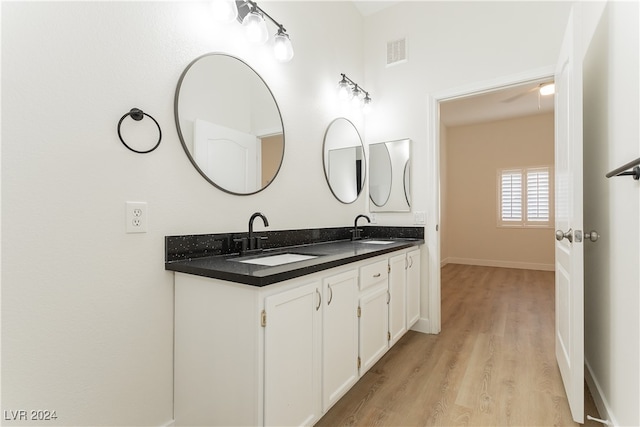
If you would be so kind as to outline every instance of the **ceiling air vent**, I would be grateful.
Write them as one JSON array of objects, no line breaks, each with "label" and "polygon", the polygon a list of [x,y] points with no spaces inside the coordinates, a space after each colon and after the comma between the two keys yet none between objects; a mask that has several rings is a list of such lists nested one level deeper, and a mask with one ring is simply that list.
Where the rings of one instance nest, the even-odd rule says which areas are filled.
[{"label": "ceiling air vent", "polygon": [[387,42],[387,55],[386,64],[387,66],[399,64],[407,61],[406,38],[396,40]]}]

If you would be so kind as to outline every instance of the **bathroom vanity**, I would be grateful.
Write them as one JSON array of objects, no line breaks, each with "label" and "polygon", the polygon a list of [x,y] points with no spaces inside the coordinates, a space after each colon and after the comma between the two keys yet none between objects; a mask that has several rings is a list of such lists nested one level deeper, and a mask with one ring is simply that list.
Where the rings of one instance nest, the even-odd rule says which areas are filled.
[{"label": "bathroom vanity", "polygon": [[[420,246],[424,241],[422,236],[391,238],[389,232],[382,238],[369,236],[377,227],[367,227],[363,240],[338,239],[299,245],[269,248],[260,253],[241,257],[236,254],[223,254],[167,261],[166,268],[175,272],[175,425],[312,425],[357,382],[420,317]],[[167,240],[167,248],[181,246]],[[341,229],[333,229],[329,234],[341,233]]]}]

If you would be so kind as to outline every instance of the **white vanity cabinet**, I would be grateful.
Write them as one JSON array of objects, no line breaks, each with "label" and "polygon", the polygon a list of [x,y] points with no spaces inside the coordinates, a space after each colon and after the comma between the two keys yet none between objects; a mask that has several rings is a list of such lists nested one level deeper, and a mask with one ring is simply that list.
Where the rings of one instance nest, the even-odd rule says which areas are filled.
[{"label": "white vanity cabinet", "polygon": [[388,315],[389,311],[388,274],[389,269],[388,258],[385,258],[364,266],[360,267],[360,290],[358,316],[359,320],[359,341],[360,375],[362,375],[385,354],[389,346]]},{"label": "white vanity cabinet", "polygon": [[192,275],[177,273],[175,280],[175,316],[174,405],[176,425],[227,426],[244,425],[311,425],[320,418],[322,409],[320,404],[322,324],[321,294],[322,284],[320,278],[300,278],[272,286],[260,288]]},{"label": "white vanity cabinet", "polygon": [[407,289],[408,285],[407,278],[407,267],[408,265],[407,254],[403,253],[399,255],[393,256],[389,259],[389,291],[390,295],[389,302],[389,323],[390,341],[389,346],[393,345],[407,332],[407,313],[406,309],[407,299]]},{"label": "white vanity cabinet", "polygon": [[406,324],[407,328],[411,328],[420,318],[420,287],[421,265],[421,249],[416,249],[408,252],[407,257],[406,298]]},{"label": "white vanity cabinet", "polygon": [[328,277],[323,280],[323,301],[322,356],[322,372],[323,376],[322,387],[322,399],[323,413],[327,410],[345,394],[355,383],[358,379],[358,368],[357,364],[358,352],[358,320],[357,316],[358,296],[358,270],[354,269],[346,272]]},{"label": "white vanity cabinet", "polygon": [[175,272],[175,319],[174,410],[176,426],[312,425],[351,388],[364,373],[378,361],[419,315],[419,249],[409,252],[405,249],[262,287],[241,284],[179,272]]},{"label": "white vanity cabinet", "polygon": [[265,310],[267,314],[264,339],[264,424],[271,426],[289,426],[310,425],[320,418],[321,410],[319,403],[320,385],[321,305],[320,282],[317,281],[280,293],[265,298]]}]

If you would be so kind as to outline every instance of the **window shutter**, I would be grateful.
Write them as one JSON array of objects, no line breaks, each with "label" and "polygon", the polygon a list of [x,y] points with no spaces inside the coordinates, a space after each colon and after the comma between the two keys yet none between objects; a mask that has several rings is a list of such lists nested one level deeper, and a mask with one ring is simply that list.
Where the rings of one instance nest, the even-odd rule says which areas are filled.
[{"label": "window shutter", "polygon": [[548,222],[550,214],[549,179],[549,169],[543,169],[527,170],[527,221],[538,222]]},{"label": "window shutter", "polygon": [[522,221],[522,173],[519,171],[503,171],[501,177],[501,220],[507,222],[518,221]]}]

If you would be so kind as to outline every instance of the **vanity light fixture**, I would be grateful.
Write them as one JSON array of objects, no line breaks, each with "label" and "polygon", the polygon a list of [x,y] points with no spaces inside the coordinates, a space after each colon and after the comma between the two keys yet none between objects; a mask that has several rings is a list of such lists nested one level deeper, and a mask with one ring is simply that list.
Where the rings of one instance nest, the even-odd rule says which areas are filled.
[{"label": "vanity light fixture", "polygon": [[[279,23],[262,9],[253,0],[235,0],[235,4],[238,11],[237,19],[245,28],[247,37],[251,43],[263,44],[268,40],[269,36],[265,17],[269,19],[277,28],[273,43],[274,54],[277,60],[281,62],[288,62],[293,58],[294,53],[290,38],[283,25]],[[217,2],[222,0],[213,0]]]},{"label": "vanity light fixture", "polygon": [[341,73],[342,78],[338,84],[338,93],[340,98],[344,100],[351,99],[352,103],[357,106],[362,106],[363,112],[368,113],[371,109],[372,99],[367,91],[355,82],[350,79],[343,73]]}]

